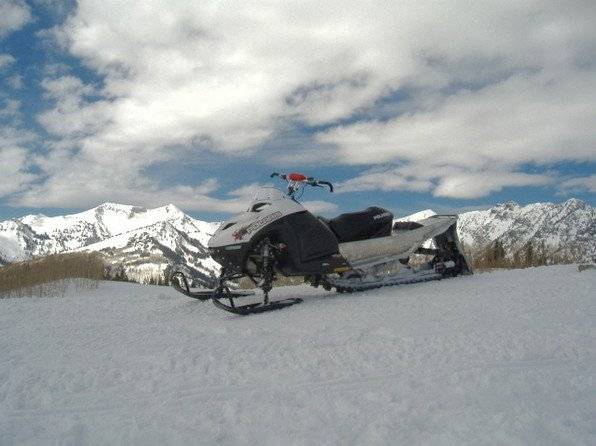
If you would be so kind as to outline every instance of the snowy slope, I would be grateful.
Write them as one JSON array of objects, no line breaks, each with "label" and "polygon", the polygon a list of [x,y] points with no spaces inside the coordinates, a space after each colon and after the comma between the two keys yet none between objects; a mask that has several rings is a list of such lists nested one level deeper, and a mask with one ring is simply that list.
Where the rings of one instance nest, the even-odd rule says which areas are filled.
[{"label": "snowy slope", "polygon": [[274,296],[304,296],[304,303],[285,310],[242,318],[221,312],[211,304],[190,300],[168,288],[104,282],[98,289],[78,295],[74,289],[64,298],[29,298],[0,300],[0,444],[217,444],[471,444],[596,444],[596,340],[595,271],[578,272],[574,266],[557,266],[491,273],[341,296],[305,287],[275,289]]}]

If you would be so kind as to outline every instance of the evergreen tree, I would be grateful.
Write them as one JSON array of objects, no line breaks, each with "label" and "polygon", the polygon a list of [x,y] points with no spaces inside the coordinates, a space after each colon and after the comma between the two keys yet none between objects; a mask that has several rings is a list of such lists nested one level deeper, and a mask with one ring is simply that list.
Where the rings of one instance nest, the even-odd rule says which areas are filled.
[{"label": "evergreen tree", "polygon": [[533,244],[530,240],[526,245],[525,250],[524,260],[526,267],[533,266],[535,261],[534,256],[534,249]]},{"label": "evergreen tree", "polygon": [[493,256],[494,266],[497,267],[504,266],[505,260],[505,250],[501,241],[500,240],[496,240],[494,244],[493,252]]},{"label": "evergreen tree", "polygon": [[512,265],[514,268],[518,268],[522,267],[522,261],[521,254],[519,250],[518,250],[514,252],[512,261]]}]

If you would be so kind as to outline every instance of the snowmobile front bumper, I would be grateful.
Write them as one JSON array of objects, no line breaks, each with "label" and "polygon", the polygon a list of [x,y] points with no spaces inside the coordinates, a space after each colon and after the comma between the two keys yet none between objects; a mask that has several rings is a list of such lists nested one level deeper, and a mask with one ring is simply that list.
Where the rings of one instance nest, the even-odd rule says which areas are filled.
[{"label": "snowmobile front bumper", "polygon": [[[204,281],[203,285],[207,288],[213,288],[211,289],[191,290],[188,280],[182,272],[176,270],[171,277],[171,283],[174,288],[177,291],[189,297],[202,301],[204,301],[221,297],[221,291],[218,291],[218,287]],[[243,297],[256,294],[252,291],[227,290],[229,291],[227,292],[235,297]]]}]

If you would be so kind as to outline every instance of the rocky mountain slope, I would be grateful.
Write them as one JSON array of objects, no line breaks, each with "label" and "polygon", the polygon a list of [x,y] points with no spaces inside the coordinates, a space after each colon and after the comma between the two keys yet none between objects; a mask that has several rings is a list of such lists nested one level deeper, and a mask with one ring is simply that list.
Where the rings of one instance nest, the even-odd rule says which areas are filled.
[{"label": "rocky mountain slope", "polygon": [[[550,259],[581,261],[592,261],[596,256],[596,210],[584,201],[572,198],[562,203],[535,203],[522,206],[512,201],[500,204],[489,209],[460,213],[458,223],[458,234],[461,242],[470,250],[479,251],[498,240],[504,248],[507,256],[512,256],[515,252],[522,251],[530,242],[535,248],[544,247]],[[433,210],[427,209],[405,217],[396,218],[395,221],[417,221],[436,214]]]},{"label": "rocky mountain slope", "polygon": [[[55,253],[82,250],[98,251],[113,265],[121,265],[131,279],[143,282],[163,274],[168,265],[186,265],[189,273],[200,276],[217,274],[219,265],[209,257],[206,247],[209,238],[219,225],[191,218],[173,205],[152,209],[109,203],[105,203],[82,213],[53,217],[32,215],[0,222],[0,263],[7,263]],[[499,240],[510,255],[530,242],[538,246],[542,244],[551,252],[563,258],[577,261],[590,260],[596,255],[596,211],[588,204],[575,198],[559,204],[539,203],[521,206],[511,201],[486,210],[467,212],[460,215],[458,230],[461,240],[468,248],[477,249]],[[397,220],[417,220],[435,213],[431,210],[425,210]]]},{"label": "rocky mountain slope", "polygon": [[468,247],[479,248],[499,240],[509,255],[521,250],[530,242],[535,246],[544,246],[550,257],[563,260],[590,261],[596,256],[596,213],[594,208],[585,202],[577,199],[570,199],[563,203],[537,203],[521,206],[514,202],[507,202],[486,210],[467,212],[460,215],[458,230],[461,241]]},{"label": "rocky mountain slope", "polygon": [[52,217],[41,215],[30,215],[20,218],[0,222],[0,262],[7,263],[55,253],[82,250],[98,251],[113,265],[122,266],[129,278],[142,282],[161,276],[168,265],[185,264],[191,274],[211,276],[218,270],[219,265],[210,258],[206,248],[207,241],[218,225],[193,219],[174,206],[170,205],[153,209],[109,203],[105,203],[97,207],[81,213]]}]

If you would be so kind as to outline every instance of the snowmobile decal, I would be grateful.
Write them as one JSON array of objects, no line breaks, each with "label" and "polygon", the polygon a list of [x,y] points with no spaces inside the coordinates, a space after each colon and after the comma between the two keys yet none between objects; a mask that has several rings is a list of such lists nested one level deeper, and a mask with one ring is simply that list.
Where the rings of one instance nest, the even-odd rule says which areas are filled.
[{"label": "snowmobile decal", "polygon": [[373,217],[374,220],[376,220],[389,217],[393,217],[393,214],[390,212],[383,212],[385,213],[378,214],[374,216]]},{"label": "snowmobile decal", "polygon": [[245,236],[257,231],[261,228],[274,221],[282,217],[282,213],[279,211],[270,214],[261,219],[256,221],[245,227],[238,229],[233,235],[234,239],[238,240],[242,240]]}]

